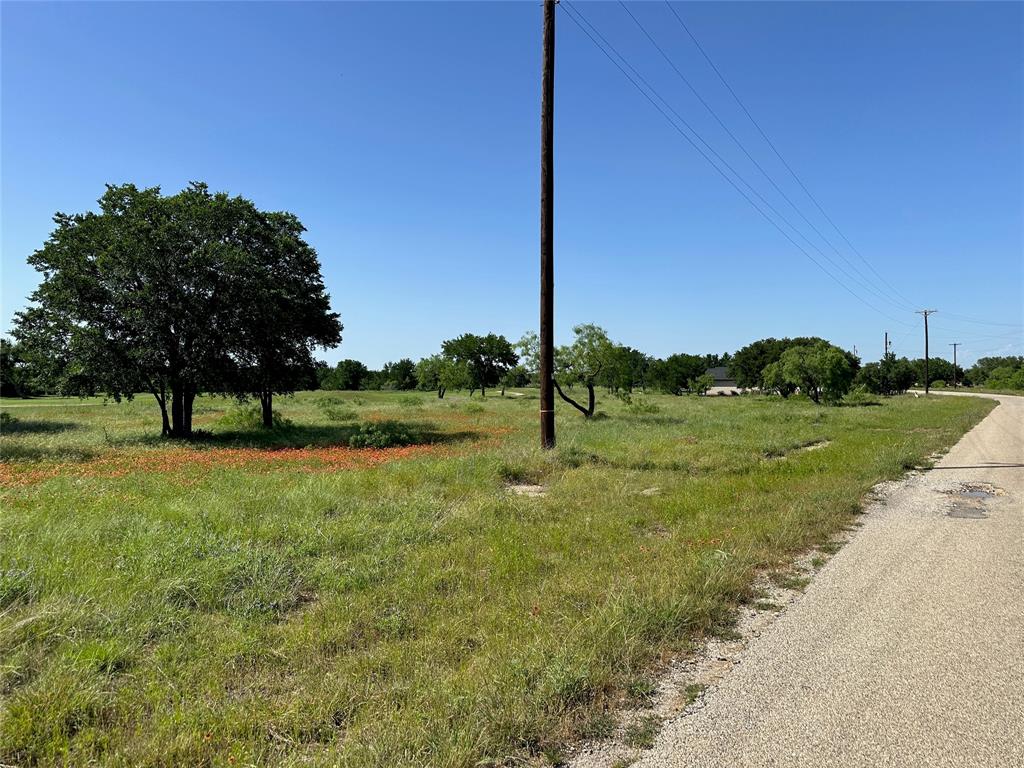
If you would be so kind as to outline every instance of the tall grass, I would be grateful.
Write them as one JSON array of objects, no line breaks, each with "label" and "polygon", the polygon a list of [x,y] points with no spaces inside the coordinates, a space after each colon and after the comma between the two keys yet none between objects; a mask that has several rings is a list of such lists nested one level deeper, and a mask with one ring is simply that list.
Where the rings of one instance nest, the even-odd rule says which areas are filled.
[{"label": "tall grass", "polygon": [[[571,740],[607,729],[607,709],[650,686],[650,670],[665,653],[685,651],[707,634],[726,630],[757,569],[778,564],[849,523],[865,491],[953,442],[993,406],[971,398],[896,398],[877,407],[822,409],[800,400],[647,397],[641,409],[605,399],[606,420],[586,422],[569,410],[559,410],[559,449],[549,454],[537,450],[535,402],[500,398],[405,401],[401,394],[337,393],[326,406],[354,411],[362,422],[428,423],[438,435],[457,435],[439,451],[363,469],[253,471],[228,465],[132,472],[131,457],[163,450],[149,403],[11,409],[21,421],[71,426],[3,432],[0,449],[9,469],[58,467],[57,477],[3,489],[0,542],[0,762],[29,765],[215,765],[468,766],[508,764],[520,758],[554,765]],[[197,449],[344,444],[359,425],[333,423],[321,394],[309,392],[278,404],[292,427],[246,434],[222,418],[231,403],[206,398],[196,424],[214,435]],[[98,456],[125,461],[125,475],[72,472]],[[509,482],[543,483],[547,494],[529,498],[508,492]]]}]

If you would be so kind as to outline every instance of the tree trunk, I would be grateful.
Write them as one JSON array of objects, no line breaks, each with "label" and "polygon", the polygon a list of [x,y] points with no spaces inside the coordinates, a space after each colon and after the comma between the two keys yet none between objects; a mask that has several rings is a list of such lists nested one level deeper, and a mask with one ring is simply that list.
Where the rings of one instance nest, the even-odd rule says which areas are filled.
[{"label": "tree trunk", "polygon": [[162,424],[162,429],[161,436],[166,437],[170,435],[171,429],[170,422],[167,411],[166,402],[166,393],[153,390],[152,393],[157,401],[161,410]]},{"label": "tree trunk", "polygon": [[483,385],[481,384],[480,388],[481,394],[481,398],[484,398],[485,396],[485,389]]},{"label": "tree trunk", "polygon": [[260,392],[260,398],[262,413],[262,423],[263,427],[268,429],[273,427],[273,419],[272,402],[273,392]]},{"label": "tree trunk", "polygon": [[446,388],[443,386],[439,386],[437,391],[437,395],[439,399],[443,399],[446,391]]},{"label": "tree trunk", "polygon": [[181,385],[177,383],[172,383],[171,395],[172,401],[171,413],[172,421],[170,437],[181,438],[186,436],[184,424],[184,393]]},{"label": "tree trunk", "polygon": [[593,385],[588,384],[589,398],[589,406],[586,408],[570,397],[566,395],[557,381],[553,379],[553,383],[556,390],[561,398],[581,412],[586,418],[590,418],[593,414],[595,405],[595,398]]}]

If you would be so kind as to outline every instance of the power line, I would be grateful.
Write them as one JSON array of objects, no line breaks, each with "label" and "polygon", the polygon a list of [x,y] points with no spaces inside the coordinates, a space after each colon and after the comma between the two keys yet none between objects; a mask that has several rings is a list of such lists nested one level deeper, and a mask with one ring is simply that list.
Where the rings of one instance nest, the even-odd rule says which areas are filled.
[{"label": "power line", "polygon": [[778,193],[798,215],[838,257],[854,271],[856,275],[851,274],[837,264],[835,264],[845,275],[865,289],[873,293],[879,298],[898,308],[906,310],[912,309],[912,305],[907,302],[895,301],[872,285],[870,279],[859,270],[818,228],[793,201],[730,129],[657,41],[623,1],[619,0],[619,4],[678,77],[688,88],[729,137]]},{"label": "power line", "polygon": [[664,2],[676,20],[693,42],[704,58],[769,147],[829,224],[849,247],[893,294],[903,300],[909,307],[914,303],[888,282],[860,252],[836,224],[803,182],[799,176],[785,159],[718,68],[695,36],[668,0]]},{"label": "power line", "polygon": [[[670,116],[651,95],[656,96],[713,154],[771,210],[785,223],[802,237],[800,233],[728,164],[668,103],[583,15],[572,3],[565,0],[558,5],[577,26],[623,75],[652,105],[687,142],[770,224],[807,258],[841,287],[870,309],[899,324],[908,325],[874,306],[834,275],[797,242],[746,193],[738,185]],[[587,28],[584,23],[603,41],[603,46]],[[637,80],[627,72],[623,64],[636,75]],[[640,86],[638,78],[650,92]],[[619,63],[612,53],[624,63]]]},{"label": "power line", "polygon": [[1024,328],[1024,323],[1008,323],[988,321],[981,320],[962,315],[947,313],[946,316],[960,321],[976,324],[1007,327],[1018,328]]}]

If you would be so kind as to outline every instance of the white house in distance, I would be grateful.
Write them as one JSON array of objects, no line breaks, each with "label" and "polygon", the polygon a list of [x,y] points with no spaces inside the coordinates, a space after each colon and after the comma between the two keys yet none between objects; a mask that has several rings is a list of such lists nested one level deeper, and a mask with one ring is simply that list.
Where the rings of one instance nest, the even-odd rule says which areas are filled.
[{"label": "white house in distance", "polygon": [[739,395],[743,390],[739,387],[726,366],[718,366],[707,369],[705,373],[714,379],[714,383],[707,393],[709,396],[720,395]]}]

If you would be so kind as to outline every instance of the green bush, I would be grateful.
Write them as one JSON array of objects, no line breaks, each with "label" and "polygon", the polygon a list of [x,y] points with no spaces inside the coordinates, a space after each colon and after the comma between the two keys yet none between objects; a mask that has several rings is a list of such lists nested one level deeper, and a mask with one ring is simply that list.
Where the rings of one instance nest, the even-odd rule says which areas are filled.
[{"label": "green bush", "polygon": [[346,406],[343,401],[326,398],[321,398],[317,403],[321,411],[327,420],[334,422],[343,422],[354,421],[359,418],[358,412],[354,409]]},{"label": "green bush", "polygon": [[[225,413],[219,420],[219,425],[234,430],[245,431],[257,430],[263,428],[261,407],[257,406],[235,408]],[[284,417],[275,410],[272,415],[274,429],[286,428],[293,425],[292,421]]]},{"label": "green bush", "polygon": [[380,421],[362,424],[358,432],[350,437],[349,444],[351,448],[385,448],[409,445],[418,442],[418,437],[413,430],[403,423],[394,421]]},{"label": "green bush", "polygon": [[867,406],[880,405],[881,401],[863,385],[858,385],[849,392],[843,399],[843,404],[849,406]]},{"label": "green bush", "polygon": [[625,405],[627,411],[632,414],[652,414],[660,412],[660,407],[654,403],[642,397],[632,397]]},{"label": "green bush", "polygon": [[17,423],[18,420],[9,413],[3,411],[0,415],[0,428],[5,428],[10,427]]}]

